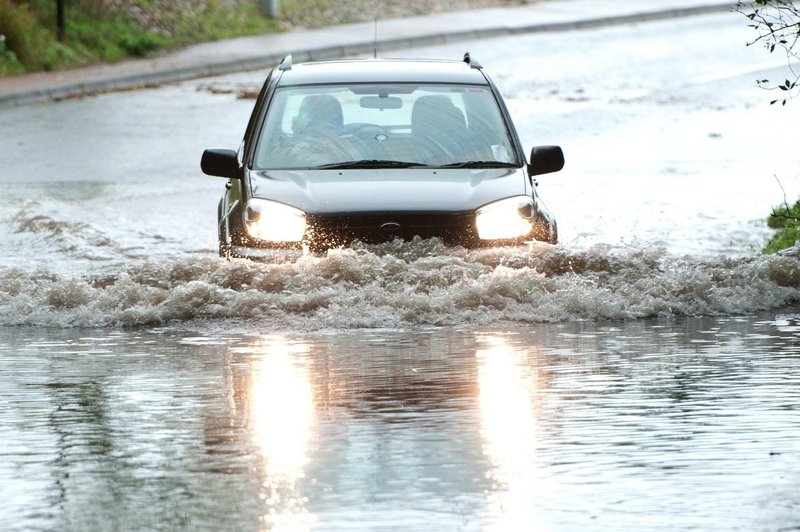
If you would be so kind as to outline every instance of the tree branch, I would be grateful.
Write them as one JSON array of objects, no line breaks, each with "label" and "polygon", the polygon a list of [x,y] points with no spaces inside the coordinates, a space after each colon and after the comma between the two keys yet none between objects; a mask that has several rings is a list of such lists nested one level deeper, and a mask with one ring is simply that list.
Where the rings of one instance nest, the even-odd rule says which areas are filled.
[{"label": "tree branch", "polygon": [[793,0],[756,0],[752,3],[739,0],[734,10],[745,16],[753,23],[749,25],[757,34],[753,40],[747,43],[748,46],[761,42],[771,54],[776,48],[783,49],[786,55],[788,69],[791,75],[791,79],[786,79],[783,83],[773,84],[767,79],[756,81],[759,86],[768,90],[779,90],[785,92],[785,97],[773,100],[769,103],[774,104],[781,100],[784,106],[788,100],[800,95],[800,74],[795,68],[793,61],[800,60],[800,53],[796,52],[795,48],[800,40],[800,6],[796,6]]}]

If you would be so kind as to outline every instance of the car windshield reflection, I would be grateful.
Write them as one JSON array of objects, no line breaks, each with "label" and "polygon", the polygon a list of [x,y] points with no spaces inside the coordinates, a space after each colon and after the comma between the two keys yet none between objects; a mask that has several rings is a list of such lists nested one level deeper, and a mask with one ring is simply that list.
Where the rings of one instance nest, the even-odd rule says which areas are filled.
[{"label": "car windshield reflection", "polygon": [[436,167],[492,167],[521,166],[521,162],[495,98],[489,88],[475,85],[411,84],[377,84],[293,86],[278,88],[271,103],[254,158],[254,166],[258,169],[287,169],[392,168],[421,166]]}]

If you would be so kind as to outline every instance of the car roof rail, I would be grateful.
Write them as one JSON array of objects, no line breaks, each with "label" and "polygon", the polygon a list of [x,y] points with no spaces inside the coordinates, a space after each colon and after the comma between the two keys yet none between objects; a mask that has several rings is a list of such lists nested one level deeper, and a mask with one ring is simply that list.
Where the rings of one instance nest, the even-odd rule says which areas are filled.
[{"label": "car roof rail", "polygon": [[467,51],[464,55],[463,60],[466,64],[470,65],[471,68],[479,69],[483,68],[482,67],[481,63],[472,57],[471,56],[469,52]]},{"label": "car roof rail", "polygon": [[279,66],[279,69],[283,71],[291,70],[292,68],[292,56],[293,55],[289,54],[284,57]]}]

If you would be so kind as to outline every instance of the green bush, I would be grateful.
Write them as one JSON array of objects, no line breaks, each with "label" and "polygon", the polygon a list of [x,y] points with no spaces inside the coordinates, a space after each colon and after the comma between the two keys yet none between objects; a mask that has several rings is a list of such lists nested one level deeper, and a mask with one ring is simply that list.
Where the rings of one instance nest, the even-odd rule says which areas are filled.
[{"label": "green bush", "polygon": [[5,43],[0,45],[0,75],[64,68],[102,61],[114,61],[130,57],[142,57],[163,48],[203,41],[275,31],[279,28],[275,21],[262,16],[259,12],[257,2],[238,2],[230,6],[215,0],[207,0],[205,10],[192,13],[180,11],[176,8],[167,9],[151,0],[136,0],[137,5],[156,18],[146,27],[127,12],[110,11],[103,0],[72,0],[67,3],[65,40],[59,41],[56,35],[56,4],[51,0],[0,0],[0,35],[5,35]]},{"label": "green bush", "polygon": [[800,200],[793,205],[790,207],[786,204],[775,208],[768,218],[767,221],[768,226],[779,230],[770,240],[761,252],[766,254],[770,254],[786,248],[791,247],[800,239]]},{"label": "green bush", "polygon": [[28,70],[36,70],[43,67],[42,60],[48,44],[47,32],[40,26],[36,16],[28,4],[15,3],[10,0],[0,0],[0,34],[5,35],[5,48],[13,53],[17,61]]},{"label": "green bush", "polygon": [[154,34],[145,32],[120,33],[118,41],[121,48],[129,55],[139,57],[143,57],[156,50],[162,46],[165,40]]},{"label": "green bush", "polygon": [[232,37],[279,31],[278,24],[274,20],[264,17],[259,11],[257,2],[239,4],[231,8],[223,8],[210,1],[208,9],[204,15],[193,21],[186,21],[176,35],[177,42],[184,44],[195,41],[218,40]]},{"label": "green bush", "polygon": [[0,75],[6,75],[24,72],[24,67],[18,60],[15,53],[7,48],[5,44],[6,39],[4,35],[0,33]]},{"label": "green bush", "polygon": [[48,71],[55,70],[68,66],[77,65],[82,63],[82,57],[77,51],[70,47],[57,41],[53,41],[50,46],[46,48],[40,62],[43,69]]},{"label": "green bush", "polygon": [[101,18],[94,18],[79,12],[70,17],[68,39],[72,46],[80,50],[87,61],[113,61],[132,56],[139,57],[145,56],[151,52],[168,44],[167,39],[150,32],[119,16],[108,16]]},{"label": "green bush", "polygon": [[771,254],[776,252],[793,246],[800,238],[800,228],[796,227],[790,227],[781,230],[775,235],[770,240],[764,248],[762,252],[765,254]]},{"label": "green bush", "polygon": [[786,204],[774,208],[767,220],[768,226],[772,228],[783,228],[794,225],[797,225],[800,220],[800,200],[790,207]]}]

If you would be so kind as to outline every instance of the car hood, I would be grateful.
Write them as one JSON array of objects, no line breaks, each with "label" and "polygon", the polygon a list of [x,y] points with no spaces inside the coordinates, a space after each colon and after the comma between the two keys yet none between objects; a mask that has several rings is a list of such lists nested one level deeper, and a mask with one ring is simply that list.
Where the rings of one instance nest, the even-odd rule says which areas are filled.
[{"label": "car hood", "polygon": [[527,180],[522,169],[365,169],[343,170],[276,170],[252,172],[250,182],[253,196],[277,201],[291,205],[311,214],[346,212],[407,211],[440,211],[457,212],[473,210],[499,199],[528,193]]}]

